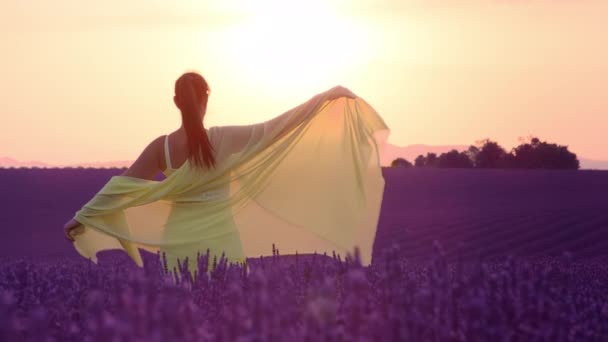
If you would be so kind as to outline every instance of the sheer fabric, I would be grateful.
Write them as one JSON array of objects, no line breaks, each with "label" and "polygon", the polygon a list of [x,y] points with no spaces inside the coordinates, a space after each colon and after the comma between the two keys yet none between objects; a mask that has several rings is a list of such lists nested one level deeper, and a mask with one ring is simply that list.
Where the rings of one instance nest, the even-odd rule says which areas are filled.
[{"label": "sheer fabric", "polygon": [[161,181],[146,180],[124,176],[114,176],[74,217],[83,225],[74,232],[74,247],[82,256],[97,262],[96,253],[102,250],[123,249],[140,268],[143,264],[138,248],[152,252],[165,252],[170,270],[187,257],[190,273],[195,269],[197,252],[219,257],[223,253],[230,262],[243,262],[246,258],[271,254],[273,242],[282,254],[335,252],[344,256],[358,246],[363,265],[370,264],[372,250],[384,188],[379,155],[388,135],[388,127],[372,107],[361,98],[333,97],[331,89],[272,120],[255,125],[211,127],[208,132],[215,154],[217,164],[215,169],[195,170],[187,160],[180,168],[166,172],[167,178]]}]

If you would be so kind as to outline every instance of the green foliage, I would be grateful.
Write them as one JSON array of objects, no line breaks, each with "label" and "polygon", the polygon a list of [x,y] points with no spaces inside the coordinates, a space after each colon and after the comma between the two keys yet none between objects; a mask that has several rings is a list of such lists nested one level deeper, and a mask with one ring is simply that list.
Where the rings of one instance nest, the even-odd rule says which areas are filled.
[{"label": "green foliage", "polygon": [[512,161],[513,167],[529,169],[579,169],[580,164],[576,155],[568,150],[568,147],[546,142],[534,137],[527,143],[522,144],[512,150]]},{"label": "green foliage", "polygon": [[426,157],[425,155],[420,155],[416,158],[415,162],[415,166],[418,167],[437,167],[438,165],[438,159],[437,154],[433,153],[427,153]]},{"label": "green foliage", "polygon": [[489,139],[485,139],[477,142],[477,146],[472,145],[465,151],[452,150],[438,156],[434,153],[429,153],[425,156],[420,154],[415,160],[414,166],[419,167],[462,168],[501,168],[524,169],[567,169],[576,170],[580,168],[580,163],[576,155],[568,150],[569,147],[543,141],[533,136],[529,141],[521,144],[508,152],[496,142]]},{"label": "green foliage", "polygon": [[391,167],[395,168],[396,167],[410,168],[413,166],[410,162],[403,158],[397,158],[391,163]]},{"label": "green foliage", "polygon": [[496,142],[487,139],[482,142],[482,146],[480,147],[479,151],[476,156],[475,163],[476,167],[481,168],[503,168],[507,166],[507,152]]},{"label": "green foliage", "polygon": [[426,164],[426,159],[423,155],[419,155],[415,160],[415,167],[424,167]]},{"label": "green foliage", "polygon": [[437,167],[442,168],[473,168],[473,162],[469,157],[466,152],[460,152],[454,149],[446,153],[441,154],[438,159],[437,163]]}]

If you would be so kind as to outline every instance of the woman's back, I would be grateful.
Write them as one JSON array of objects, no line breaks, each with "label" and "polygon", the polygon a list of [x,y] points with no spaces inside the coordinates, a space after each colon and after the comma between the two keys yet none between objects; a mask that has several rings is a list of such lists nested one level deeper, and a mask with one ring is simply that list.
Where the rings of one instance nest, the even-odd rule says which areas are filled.
[{"label": "woman's back", "polygon": [[[183,166],[188,160],[188,155],[187,138],[184,131],[178,130],[165,136],[161,156],[161,167],[163,174],[167,177]],[[209,137],[212,147],[215,142],[210,139],[213,137]],[[207,131],[209,135],[209,130],[207,130]]]},{"label": "woman's back", "polygon": [[[215,230],[222,232],[212,239],[193,236],[188,237],[189,243],[181,243],[175,246],[167,246],[159,250],[167,255],[168,261],[177,258],[183,261],[185,257],[191,257],[200,251],[203,255],[208,248],[212,254],[220,253],[219,247],[228,248],[227,252],[232,256],[245,259],[238,230],[234,220],[231,207],[227,206],[221,213],[216,213],[218,218],[216,224]],[[192,200],[214,201],[228,198],[230,194],[230,182],[226,181],[224,186],[220,189],[207,191],[196,195],[177,199],[173,205],[167,220],[164,235],[164,241],[174,241],[183,239],[183,232],[175,230],[174,226],[182,226],[189,221],[195,222],[198,215],[188,204]],[[189,162],[187,158],[187,144],[185,136],[178,131],[165,136],[162,161],[163,173],[168,177]],[[188,260],[191,267],[195,266],[196,260]],[[209,136],[210,140],[215,149],[216,140]],[[221,160],[216,160],[216,166],[220,166]],[[170,262],[171,267],[176,265]]]},{"label": "woman's back", "polygon": [[167,177],[182,166],[187,160],[186,136],[174,132],[172,137],[169,136],[172,134],[165,135],[164,144],[164,148],[162,149],[161,168]]},{"label": "woman's back", "polygon": [[[187,163],[189,162],[187,156],[187,145],[186,136],[179,131],[177,131],[170,134],[165,135],[164,144],[161,161],[161,165],[163,174],[168,177]],[[226,182],[225,186],[221,189],[213,191],[207,191],[196,197],[208,200],[218,198],[223,198],[229,196],[229,182]],[[212,145],[217,152],[221,149],[217,148],[217,141],[212,135],[211,130],[207,130]],[[219,167],[225,158],[215,153],[216,161],[216,166]]]}]

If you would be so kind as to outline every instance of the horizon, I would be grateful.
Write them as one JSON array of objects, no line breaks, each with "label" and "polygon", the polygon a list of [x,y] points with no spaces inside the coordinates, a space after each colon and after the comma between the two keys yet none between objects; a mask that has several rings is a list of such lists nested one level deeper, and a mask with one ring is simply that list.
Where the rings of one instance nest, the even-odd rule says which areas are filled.
[{"label": "horizon", "polygon": [[[394,160],[398,158],[403,158],[412,163],[417,156],[429,153],[435,153],[439,154],[447,152],[454,149],[460,152],[465,150],[471,145],[437,145],[415,144],[404,146],[399,146],[388,143],[385,148],[381,150],[380,161],[382,167],[389,167]],[[69,164],[52,164],[39,160],[34,160],[24,161],[5,156],[0,156],[0,168],[94,168],[98,169],[117,168],[127,168],[136,160],[118,160],[92,161]],[[608,160],[595,160],[576,155],[580,163],[580,170],[608,170]]]},{"label": "horizon", "polygon": [[[600,1],[554,1],[518,2],[459,0],[447,4],[437,1],[314,1],[304,4],[293,1],[263,0],[253,5],[243,0],[164,3],[138,0],[124,4],[114,0],[102,3],[76,3],[66,0],[49,3],[37,0],[26,3],[0,3],[1,36],[6,45],[0,87],[5,95],[0,101],[4,129],[0,137],[0,157],[62,165],[134,160],[149,142],[180,127],[179,113],[172,104],[173,82],[185,70],[199,70],[208,81],[212,90],[205,126],[259,123],[274,117],[338,83],[344,85],[371,104],[385,120],[391,130],[388,142],[396,146],[425,145],[468,145],[488,137],[508,150],[518,144],[518,138],[533,135],[547,141],[567,146],[581,159],[608,161],[608,147],[603,134],[608,125],[608,99],[604,94],[608,84],[608,47],[606,35],[608,24],[602,14],[608,12],[608,3]],[[19,144],[27,136],[37,137],[31,143]]]}]

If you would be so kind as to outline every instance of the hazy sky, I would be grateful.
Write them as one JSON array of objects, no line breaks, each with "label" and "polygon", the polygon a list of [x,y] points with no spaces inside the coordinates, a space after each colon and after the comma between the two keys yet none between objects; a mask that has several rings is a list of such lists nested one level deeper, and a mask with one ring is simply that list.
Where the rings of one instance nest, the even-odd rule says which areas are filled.
[{"label": "hazy sky", "polygon": [[545,1],[505,0],[486,1],[328,0],[266,0],[168,1],[0,0],[0,76],[0,156],[62,164],[67,163],[135,159],[150,140],[179,128],[180,116],[172,101],[174,80],[183,72],[192,69],[200,71],[209,82],[212,90],[205,126],[257,123],[272,118],[338,83],[348,87],[375,107],[391,128],[390,142],[397,145],[420,144],[468,144],[490,137],[509,149],[518,143],[518,138],[536,134],[542,139],[567,145],[580,156],[593,159],[608,159],[608,1],[562,0]]}]

